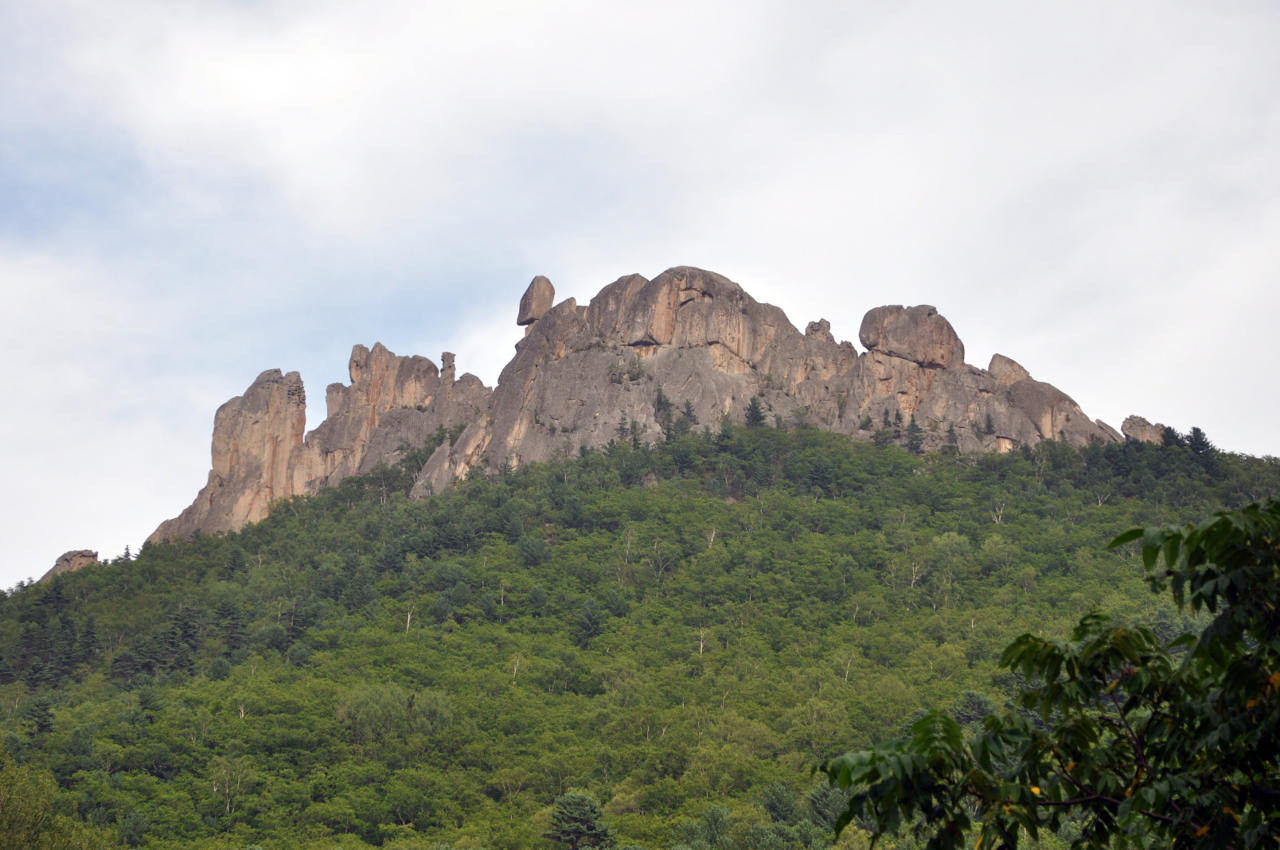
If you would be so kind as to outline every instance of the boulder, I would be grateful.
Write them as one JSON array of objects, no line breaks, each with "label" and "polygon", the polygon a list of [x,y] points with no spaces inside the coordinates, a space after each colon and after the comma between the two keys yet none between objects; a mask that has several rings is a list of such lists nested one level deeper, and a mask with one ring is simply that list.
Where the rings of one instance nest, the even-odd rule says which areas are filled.
[{"label": "boulder", "polygon": [[867,349],[908,360],[928,368],[946,369],[964,365],[964,347],[951,325],[931,305],[921,305],[905,308],[899,305],[876,307],[864,315],[859,334],[860,341]]},{"label": "boulder", "polygon": [[524,326],[535,322],[548,312],[554,303],[554,288],[548,278],[540,275],[534,277],[525,292],[520,301],[517,320],[517,325]]}]

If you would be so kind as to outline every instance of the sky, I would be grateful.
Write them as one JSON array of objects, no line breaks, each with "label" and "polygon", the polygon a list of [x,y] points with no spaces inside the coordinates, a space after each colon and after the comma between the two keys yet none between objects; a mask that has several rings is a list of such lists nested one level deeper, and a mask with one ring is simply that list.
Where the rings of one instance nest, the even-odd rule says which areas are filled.
[{"label": "sky", "polygon": [[1116,427],[1133,412],[1184,431],[1199,425],[1222,450],[1280,455],[1275,335],[1280,304],[1280,7],[1272,2],[752,2],[482,2],[278,0],[0,0],[0,341],[9,353],[0,454],[7,484],[0,495],[0,588],[43,574],[64,550],[88,548],[114,558],[187,506],[207,477],[214,410],[268,368],[301,371],[309,396],[308,429],[320,423],[326,384],[344,380],[351,345],[381,342],[398,354],[457,353],[457,366],[493,385],[522,331],[514,324],[519,296],[537,273],[582,303],[619,276],[690,264],[725,274],[800,326],[827,317],[837,338],[855,342],[863,313],[880,304],[934,304],[952,323],[978,367],[999,351],[1071,395],[1087,413]]}]

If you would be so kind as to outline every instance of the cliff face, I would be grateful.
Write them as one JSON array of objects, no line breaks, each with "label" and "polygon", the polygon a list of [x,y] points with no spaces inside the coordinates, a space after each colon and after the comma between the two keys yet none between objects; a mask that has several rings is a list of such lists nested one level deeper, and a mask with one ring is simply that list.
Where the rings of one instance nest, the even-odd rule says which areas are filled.
[{"label": "cliff face", "polygon": [[163,522],[148,540],[187,536],[197,531],[210,532],[233,530],[264,517],[271,500],[293,494],[290,484],[292,478],[290,461],[294,448],[302,443],[305,420],[305,392],[298,372],[283,373],[274,368],[259,375],[244,394],[227,401],[216,411],[212,443],[212,465],[206,485],[199,491],[194,502],[177,517]]},{"label": "cliff face", "polygon": [[775,420],[798,422],[867,439],[887,421],[904,427],[914,415],[928,449],[954,442],[959,451],[1002,450],[1051,438],[1078,444],[1124,439],[1112,427],[1090,420],[1066,394],[1033,378],[1013,360],[997,354],[985,370],[964,363],[964,346],[948,321],[931,306],[874,308],[863,319],[859,334],[865,353],[833,337],[827,320],[812,321],[801,334],[777,307],[757,302],[727,277],[683,266],[649,279],[633,274],[608,285],[583,307],[571,299],[555,304],[552,282],[537,276],[520,301],[516,321],[527,329],[493,391],[469,374],[455,380],[452,354],[443,354],[441,370],[425,357],[398,357],[380,345],[354,348],[350,363],[351,384],[328,387],[326,420],[303,437],[304,393],[297,373],[264,372],[243,396],[228,401],[216,414],[210,480],[184,514],[159,526],[151,540],[234,528],[263,518],[272,499],[311,492],[400,457],[401,445],[420,446],[437,427],[466,426],[458,439],[437,449],[419,474],[412,493],[420,497],[444,487],[474,467],[518,466],[605,445],[624,429],[652,442],[662,435],[658,390],[679,410],[691,411],[699,424],[716,426],[725,415],[740,423],[751,397],[757,396]]},{"label": "cliff face", "polygon": [[320,426],[304,437],[306,399],[300,375],[272,370],[262,373],[242,396],[231,399],[216,411],[212,445],[212,468],[207,482],[191,505],[178,516],[161,524],[148,540],[155,541],[204,533],[234,530],[265,517],[273,500],[312,492],[401,457],[402,445],[420,446],[439,425],[452,426],[482,417],[491,393],[475,376],[467,374],[455,381],[452,353],[442,355],[443,371],[426,357],[399,357],[378,343],[373,349],[355,345],[349,363],[350,385],[331,384],[326,393],[327,416]]}]

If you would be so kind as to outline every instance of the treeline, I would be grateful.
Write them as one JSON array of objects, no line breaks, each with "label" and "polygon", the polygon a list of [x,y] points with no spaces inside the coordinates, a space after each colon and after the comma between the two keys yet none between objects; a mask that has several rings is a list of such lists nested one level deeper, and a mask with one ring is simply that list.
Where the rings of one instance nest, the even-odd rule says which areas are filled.
[{"label": "treeline", "polygon": [[[666,441],[645,445],[625,423],[606,450],[469,480],[421,502],[406,495],[423,453],[456,435],[442,433],[403,461],[311,496],[278,503],[267,520],[237,533],[144,547],[137,555],[19,589],[0,600],[0,726],[8,769],[57,784],[47,811],[79,840],[147,847],[546,847],[554,800],[570,790],[594,795],[621,846],[780,848],[826,846],[842,802],[809,776],[821,758],[891,736],[925,705],[954,705],[975,723],[1017,689],[993,664],[1000,649],[1020,631],[1061,632],[1094,607],[1174,633],[1188,622],[1143,589],[1133,558],[1103,549],[1109,537],[1131,525],[1178,521],[1280,492],[1277,462],[1220,453],[1210,443],[1041,445],[1003,455],[923,457],[806,428],[702,427],[668,401]],[[863,836],[851,829],[842,842],[857,847]]]}]

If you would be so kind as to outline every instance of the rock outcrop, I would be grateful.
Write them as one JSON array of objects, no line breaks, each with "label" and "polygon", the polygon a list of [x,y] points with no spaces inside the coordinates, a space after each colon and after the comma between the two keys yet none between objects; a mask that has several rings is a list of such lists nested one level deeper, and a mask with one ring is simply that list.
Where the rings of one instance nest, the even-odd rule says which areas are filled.
[{"label": "rock outcrop", "polygon": [[350,385],[332,384],[326,390],[327,419],[304,438],[306,399],[300,375],[272,370],[262,373],[242,396],[227,401],[216,413],[212,445],[212,468],[207,482],[192,504],[177,517],[161,524],[148,540],[156,541],[204,533],[234,530],[265,517],[273,501],[334,485],[349,475],[368,472],[381,463],[398,462],[404,446],[420,447],[439,426],[448,428],[474,421],[486,410],[490,391],[473,374],[454,379],[454,354],[442,354],[443,370],[423,356],[400,357],[378,344],[371,349],[356,344],[349,362]]},{"label": "rock outcrop", "polygon": [[41,577],[40,582],[45,581],[59,574],[78,570],[84,567],[94,565],[99,562],[98,552],[90,550],[72,550],[64,553],[57,558],[52,568]]},{"label": "rock outcrop", "polygon": [[544,276],[539,275],[532,280],[520,302],[517,320],[517,325],[523,326],[531,324],[541,318],[552,307],[554,299],[554,288],[550,281]]},{"label": "rock outcrop", "polygon": [[295,494],[291,487],[293,449],[302,443],[305,424],[306,398],[300,375],[296,372],[284,374],[277,368],[260,374],[242,396],[234,397],[216,411],[211,449],[212,465],[207,481],[192,504],[177,517],[162,523],[149,539],[158,540],[188,536],[197,531],[208,532],[228,531],[264,518],[271,500]]},{"label": "rock outcrop", "polygon": [[1160,423],[1153,424],[1144,418],[1136,415],[1131,415],[1122,422],[1121,430],[1125,438],[1137,441],[1158,444],[1163,443],[1166,426]]},{"label": "rock outcrop", "polygon": [[867,439],[882,428],[902,430],[913,418],[922,429],[926,449],[952,445],[960,451],[1002,450],[1051,438],[1077,444],[1123,439],[1112,427],[1089,419],[1072,399],[1003,355],[994,355],[987,370],[964,363],[964,345],[948,321],[932,306],[885,306],[869,310],[858,331],[865,353],[834,337],[825,318],[810,322],[802,335],[777,307],[756,301],[734,282],[713,272],[678,266],[651,280],[635,274],[617,279],[583,306],[570,299],[555,303],[555,289],[546,277],[534,277],[520,301],[515,321],[527,330],[492,391],[470,374],[454,379],[453,354],[443,354],[441,370],[426,358],[397,356],[380,345],[354,348],[350,363],[351,384],[328,387],[326,420],[303,437],[304,394],[296,373],[265,372],[242,396],[223,405],[215,419],[210,481],[186,512],[162,525],[151,539],[233,529],[263,517],[274,499],[317,490],[401,457],[402,446],[420,447],[437,428],[462,429],[459,437],[438,447],[417,476],[411,495],[422,497],[476,468],[515,467],[605,445],[622,432],[650,442],[661,438],[668,413],[661,396],[702,425],[716,426],[724,416],[740,422],[752,397],[758,397],[772,421],[805,424]]},{"label": "rock outcrop", "polygon": [[947,369],[964,363],[964,347],[949,322],[937,313],[933,306],[921,305],[908,308],[900,306],[882,306],[869,311],[863,319],[858,338],[867,349],[908,360],[926,368]]}]

